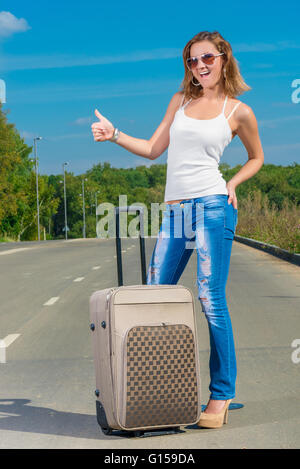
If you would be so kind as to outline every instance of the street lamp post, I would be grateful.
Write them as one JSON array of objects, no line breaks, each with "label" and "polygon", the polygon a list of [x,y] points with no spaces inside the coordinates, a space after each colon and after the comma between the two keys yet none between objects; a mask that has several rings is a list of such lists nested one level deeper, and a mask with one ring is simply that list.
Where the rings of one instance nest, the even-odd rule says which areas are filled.
[{"label": "street lamp post", "polygon": [[96,237],[97,235],[97,194],[101,192],[100,190],[99,190],[95,192],[95,208],[96,224]]},{"label": "street lamp post", "polygon": [[83,212],[83,238],[86,238],[86,229],[85,212],[85,203],[84,186],[84,181],[85,181],[89,180],[87,178],[83,178],[82,181],[82,194],[79,194],[82,196]]},{"label": "street lamp post", "polygon": [[36,188],[37,208],[37,217],[38,237],[38,241],[40,241],[40,232],[39,213],[39,197],[38,178],[38,167],[37,148],[37,143],[36,145],[37,140],[42,140],[42,137],[36,137],[32,140],[34,140],[34,154],[35,160],[36,180]]},{"label": "street lamp post", "polygon": [[66,241],[68,239],[67,228],[67,211],[66,194],[66,184],[65,171],[65,167],[70,163],[66,162],[61,166],[63,167],[64,181],[64,203],[65,221],[65,237]]}]

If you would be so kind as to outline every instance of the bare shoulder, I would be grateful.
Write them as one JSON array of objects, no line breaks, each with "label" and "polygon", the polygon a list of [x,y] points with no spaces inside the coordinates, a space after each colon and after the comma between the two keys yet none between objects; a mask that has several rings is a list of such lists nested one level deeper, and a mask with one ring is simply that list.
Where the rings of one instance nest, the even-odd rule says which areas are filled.
[{"label": "bare shoulder", "polygon": [[169,103],[168,109],[172,112],[176,112],[179,108],[183,99],[183,92],[179,91],[178,90],[172,97]]},{"label": "bare shoulder", "polygon": [[182,101],[184,96],[184,92],[183,91],[179,91],[175,93],[172,98],[173,99],[175,104],[179,106],[180,105]]},{"label": "bare shoulder", "polygon": [[240,103],[236,110],[235,111],[234,116],[235,114],[235,119],[240,126],[255,125],[256,123],[256,118],[252,108],[245,103],[241,101],[236,99],[232,99],[233,104],[233,108],[237,103]]}]

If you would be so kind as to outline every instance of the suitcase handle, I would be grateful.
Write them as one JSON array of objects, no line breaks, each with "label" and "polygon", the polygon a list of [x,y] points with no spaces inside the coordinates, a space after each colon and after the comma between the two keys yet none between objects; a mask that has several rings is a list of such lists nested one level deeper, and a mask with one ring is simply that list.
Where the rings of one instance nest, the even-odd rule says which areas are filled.
[{"label": "suitcase handle", "polygon": [[117,264],[118,282],[118,286],[122,286],[123,284],[122,256],[121,251],[121,242],[120,233],[119,226],[120,228],[119,215],[120,212],[134,213],[139,212],[140,222],[139,240],[140,242],[140,250],[141,268],[142,284],[146,284],[146,262],[145,251],[144,228],[144,206],[133,205],[127,206],[115,207],[116,233],[116,246]]}]

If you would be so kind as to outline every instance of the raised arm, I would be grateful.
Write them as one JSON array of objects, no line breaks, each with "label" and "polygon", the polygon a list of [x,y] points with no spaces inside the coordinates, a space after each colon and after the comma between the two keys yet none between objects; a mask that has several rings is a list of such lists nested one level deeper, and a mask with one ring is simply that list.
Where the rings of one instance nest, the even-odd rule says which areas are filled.
[{"label": "raised arm", "polygon": [[[167,148],[169,144],[169,130],[174,118],[176,112],[179,106],[183,96],[181,92],[177,92],[173,96],[169,104],[163,120],[152,136],[149,140],[141,139],[130,136],[121,131],[117,140],[116,143],[130,152],[142,157],[143,157],[153,160],[159,157]],[[103,116],[96,109],[95,113],[99,120],[99,121],[91,125],[95,141],[100,142],[106,141],[112,138],[114,131],[114,127],[112,123]]]}]

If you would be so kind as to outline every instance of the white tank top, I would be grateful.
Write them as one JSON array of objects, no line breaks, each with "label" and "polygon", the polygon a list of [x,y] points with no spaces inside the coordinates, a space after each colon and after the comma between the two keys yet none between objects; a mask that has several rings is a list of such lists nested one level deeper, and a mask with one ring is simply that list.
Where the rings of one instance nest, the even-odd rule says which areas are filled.
[{"label": "white tank top", "polygon": [[220,160],[225,148],[232,141],[232,132],[228,120],[241,102],[238,102],[226,119],[224,112],[228,97],[226,95],[222,111],[216,118],[204,120],[196,119],[186,116],[184,110],[187,105],[192,99],[178,109],[170,128],[170,141],[168,149],[167,166],[167,174],[164,201],[179,200],[217,194],[228,194],[226,186],[226,182],[218,168]]}]

